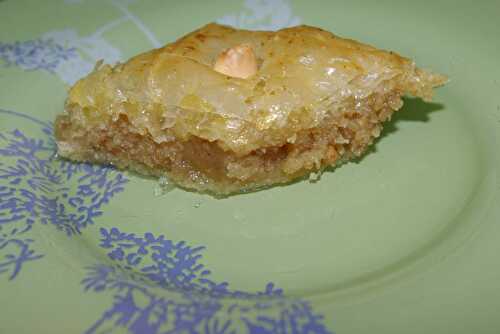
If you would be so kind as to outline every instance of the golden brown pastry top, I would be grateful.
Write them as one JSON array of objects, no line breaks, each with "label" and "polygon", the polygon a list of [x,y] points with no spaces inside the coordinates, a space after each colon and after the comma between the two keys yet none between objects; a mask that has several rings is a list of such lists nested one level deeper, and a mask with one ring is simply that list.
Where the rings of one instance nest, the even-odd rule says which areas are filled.
[{"label": "golden brown pastry top", "polygon": [[[169,141],[173,136],[185,138],[191,134],[212,141],[216,141],[225,149],[230,149],[239,154],[245,154],[259,147],[281,145],[298,130],[314,127],[326,116],[342,107],[343,100],[362,99],[382,88],[381,82],[392,80],[398,85],[395,89],[428,99],[432,94],[432,87],[444,83],[444,77],[417,69],[412,61],[391,52],[383,51],[355,41],[341,38],[321,29],[307,26],[298,26],[273,32],[240,30],[216,24],[209,24],[164,47],[142,54],[114,67],[107,65],[101,66],[71,89],[67,106],[78,106],[82,111],[80,116],[95,120],[96,126],[108,117],[115,118],[124,113],[140,132],[149,132],[156,142]],[[251,46],[257,58],[258,68],[256,74],[246,79],[228,76],[215,71],[213,66],[219,54],[227,49],[242,44]]]}]

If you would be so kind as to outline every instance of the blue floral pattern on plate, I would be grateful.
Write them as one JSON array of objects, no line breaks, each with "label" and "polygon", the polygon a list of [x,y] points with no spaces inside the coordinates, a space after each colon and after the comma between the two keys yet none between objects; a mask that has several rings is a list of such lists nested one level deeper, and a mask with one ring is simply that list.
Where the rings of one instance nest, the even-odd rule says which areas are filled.
[{"label": "blue floral pattern on plate", "polygon": [[0,275],[7,275],[10,281],[17,276],[26,262],[40,259],[44,256],[36,248],[31,231],[37,225],[49,225],[64,233],[69,237],[76,234],[80,234],[83,229],[94,223],[96,217],[102,216],[102,208],[119,192],[123,191],[125,185],[128,181],[124,175],[110,168],[86,164],[76,164],[54,158],[55,154],[55,145],[52,135],[51,124],[42,122],[26,115],[0,109],[0,116],[8,115],[25,119],[35,123],[40,127],[42,138],[31,137],[19,129],[0,132],[0,191]]},{"label": "blue floral pattern on plate", "polygon": [[230,289],[227,282],[217,283],[210,278],[211,272],[201,262],[204,247],[193,247],[183,241],[177,242],[149,233],[139,236],[132,233],[125,233],[116,228],[109,229],[101,228],[101,247],[106,249],[110,263],[96,265],[88,269],[87,277],[82,281],[85,291],[104,292],[112,292],[114,302],[85,333],[98,333],[127,332],[137,334],[180,333],[228,334],[237,333],[262,334],[311,333],[322,334],[330,333],[322,322],[323,316],[316,314],[308,302],[300,299],[288,298],[272,283],[268,283],[262,291],[254,293]]},{"label": "blue floral pattern on plate", "polygon": [[62,62],[78,57],[76,48],[67,48],[58,44],[51,40],[35,39],[37,40],[21,41],[23,42],[18,41],[13,43],[4,43],[0,42],[0,58],[8,65],[15,65],[25,70],[44,70],[53,73]]}]

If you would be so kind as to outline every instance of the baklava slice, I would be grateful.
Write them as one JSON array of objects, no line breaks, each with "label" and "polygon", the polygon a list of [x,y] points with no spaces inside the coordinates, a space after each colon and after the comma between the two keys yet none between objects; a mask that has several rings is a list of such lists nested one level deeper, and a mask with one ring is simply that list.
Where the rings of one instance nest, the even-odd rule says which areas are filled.
[{"label": "baklava slice", "polygon": [[209,24],[161,48],[147,52],[115,66],[98,64],[93,72],[79,81],[70,89],[64,112],[56,118],[55,133],[60,155],[73,160],[109,164],[154,176],[165,175],[180,186],[198,191],[225,194],[256,189],[265,186],[287,182],[345,160],[360,156],[381,132],[383,122],[389,120],[393,112],[403,107],[402,96],[406,94],[430,100],[434,88],[445,83],[446,77],[417,68],[414,62],[395,53],[382,50],[309,26],[298,26],[273,32],[240,30],[216,24]]}]

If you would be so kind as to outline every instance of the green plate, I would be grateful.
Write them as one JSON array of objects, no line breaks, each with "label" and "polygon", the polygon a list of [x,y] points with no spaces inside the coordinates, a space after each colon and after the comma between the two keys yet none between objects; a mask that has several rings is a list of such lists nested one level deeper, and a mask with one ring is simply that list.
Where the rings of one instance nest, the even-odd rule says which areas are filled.
[{"label": "green plate", "polygon": [[[468,1],[290,1],[283,0],[203,1],[64,0],[45,1],[0,0],[0,333],[191,333],[218,334],[241,333],[351,333],[355,334],[446,333],[500,333],[500,238],[499,175],[500,85],[499,1],[492,0],[475,3]],[[221,199],[182,190],[161,188],[155,180],[98,166],[68,163],[55,158],[51,122],[62,109],[68,86],[90,70],[99,58],[112,63],[164,44],[212,20],[242,27],[272,29],[304,22],[414,58],[418,64],[448,75],[452,81],[438,92],[432,104],[408,98],[403,109],[387,124],[382,137],[364,158],[323,174],[318,182],[306,180],[257,192]]]}]

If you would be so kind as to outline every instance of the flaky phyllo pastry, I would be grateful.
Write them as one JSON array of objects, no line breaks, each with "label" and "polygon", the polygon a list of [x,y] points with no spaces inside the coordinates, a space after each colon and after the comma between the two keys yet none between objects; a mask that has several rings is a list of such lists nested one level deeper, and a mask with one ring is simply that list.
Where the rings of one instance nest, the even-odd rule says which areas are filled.
[{"label": "flaky phyllo pastry", "polygon": [[181,187],[221,194],[250,190],[269,185],[287,182],[345,160],[359,156],[380,135],[383,122],[389,119],[394,111],[402,107],[401,95],[408,94],[430,100],[435,87],[444,84],[446,77],[418,69],[412,60],[351,40],[341,38],[321,29],[305,26],[283,29],[275,32],[239,30],[215,24],[210,24],[162,48],[147,52],[115,66],[98,64],[93,72],[75,84],[69,92],[64,113],[57,117],[55,129],[59,154],[72,160],[107,163],[155,176],[165,175]]}]

